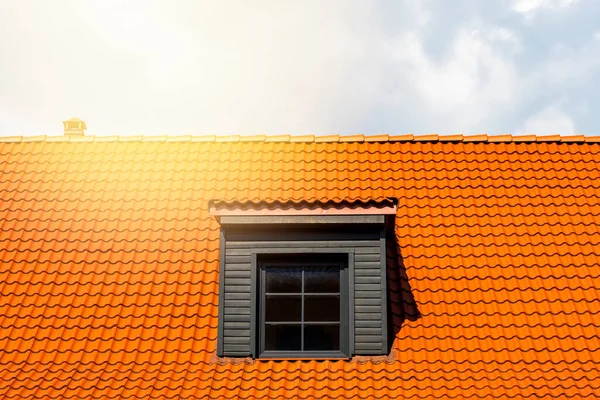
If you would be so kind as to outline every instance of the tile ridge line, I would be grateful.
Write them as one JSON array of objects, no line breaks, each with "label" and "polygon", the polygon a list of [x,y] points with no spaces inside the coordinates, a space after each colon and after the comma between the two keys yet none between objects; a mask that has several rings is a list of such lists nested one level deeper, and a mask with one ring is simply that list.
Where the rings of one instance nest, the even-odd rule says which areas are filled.
[{"label": "tile ridge line", "polygon": [[0,143],[34,143],[47,142],[54,143],[131,142],[169,142],[173,143],[182,142],[227,142],[231,143],[244,142],[287,143],[348,143],[387,142],[455,142],[498,143],[554,142],[577,143],[600,143],[600,136],[572,135],[562,135],[558,134],[548,135],[517,135],[507,134],[495,135],[479,134],[467,135],[459,134],[441,135],[435,134],[415,135],[411,134],[397,135],[382,134],[378,135],[364,135],[359,135],[203,135],[199,136],[189,135],[179,135],[175,136],[163,135],[130,135],[98,136],[92,135],[75,137],[71,136],[51,136],[47,135],[29,136],[0,136]]}]

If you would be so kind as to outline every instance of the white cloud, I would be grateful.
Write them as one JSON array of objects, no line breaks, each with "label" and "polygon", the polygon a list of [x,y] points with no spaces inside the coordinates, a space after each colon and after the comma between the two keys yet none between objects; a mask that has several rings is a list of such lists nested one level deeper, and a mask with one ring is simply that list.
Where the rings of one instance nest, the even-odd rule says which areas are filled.
[{"label": "white cloud", "polygon": [[510,42],[515,43],[519,43],[519,40],[515,32],[509,29],[502,27],[494,27],[490,29],[489,34],[490,39],[494,40]]},{"label": "white cloud", "polygon": [[[440,61],[426,53],[421,37],[413,32],[401,36],[389,47],[397,62],[398,70],[416,93],[411,101],[421,101],[426,114],[435,115],[435,121],[423,120],[423,125],[443,126],[447,129],[466,131],[485,129],[482,122],[499,117],[512,108],[519,97],[521,90],[518,73],[511,57],[511,51],[504,52],[496,45],[498,40],[511,43],[513,47],[518,45],[518,38],[509,29],[494,27],[486,28],[477,25],[460,29],[454,38],[447,52]],[[404,96],[405,92],[397,95]]]},{"label": "white cloud", "polygon": [[600,69],[600,53],[595,42],[585,42],[577,46],[567,46],[559,44],[554,46],[549,53],[547,58],[542,64],[535,79],[540,81],[540,85],[544,85],[547,87],[557,87],[561,85],[574,85],[588,82],[591,76]]},{"label": "white cloud", "polygon": [[524,123],[522,129],[520,129],[518,133],[536,134],[540,135],[549,134],[556,134],[569,135],[575,133],[575,124],[571,117],[567,114],[557,105],[551,105],[527,119]]},{"label": "white cloud", "polygon": [[578,0],[512,0],[512,9],[517,12],[523,14],[525,17],[530,18],[537,12],[543,9],[555,9],[553,10],[565,9],[569,7],[578,2]]},{"label": "white cloud", "polygon": [[512,30],[504,27],[496,26],[486,26],[486,24],[480,22],[476,25],[479,27],[478,31],[484,40],[492,47],[493,47],[495,52],[505,57],[510,57],[515,56],[523,51],[523,45],[522,40],[519,34]]}]

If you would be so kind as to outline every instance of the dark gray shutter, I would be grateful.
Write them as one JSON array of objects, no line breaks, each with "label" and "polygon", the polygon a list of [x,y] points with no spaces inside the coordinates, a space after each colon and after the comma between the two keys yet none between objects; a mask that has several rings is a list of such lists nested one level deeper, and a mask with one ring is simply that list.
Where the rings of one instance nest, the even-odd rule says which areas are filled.
[{"label": "dark gray shutter", "polygon": [[250,341],[251,331],[251,303],[253,299],[251,295],[251,281],[256,278],[251,276],[251,252],[232,248],[225,239],[225,233],[222,231],[221,253],[219,305],[223,304],[219,310],[219,325],[218,352],[220,356],[251,356],[251,345]]}]

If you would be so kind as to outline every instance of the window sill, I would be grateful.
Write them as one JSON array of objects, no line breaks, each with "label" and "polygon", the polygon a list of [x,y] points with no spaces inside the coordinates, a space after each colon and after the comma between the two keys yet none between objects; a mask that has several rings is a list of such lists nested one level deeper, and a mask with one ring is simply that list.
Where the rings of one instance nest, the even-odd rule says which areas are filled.
[{"label": "window sill", "polygon": [[327,352],[323,351],[307,352],[295,352],[273,351],[266,351],[262,353],[256,358],[263,360],[331,360],[350,359],[349,356],[341,352]]}]

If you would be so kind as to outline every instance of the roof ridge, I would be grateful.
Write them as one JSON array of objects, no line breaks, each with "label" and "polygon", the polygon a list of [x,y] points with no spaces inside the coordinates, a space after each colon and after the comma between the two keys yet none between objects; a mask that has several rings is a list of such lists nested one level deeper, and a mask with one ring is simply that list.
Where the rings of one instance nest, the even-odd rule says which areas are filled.
[{"label": "roof ridge", "polygon": [[50,136],[46,135],[32,136],[8,136],[0,137],[0,143],[58,142],[171,142],[278,142],[301,143],[370,142],[477,142],[496,143],[519,142],[557,142],[580,143],[600,143],[600,136],[570,135],[562,135],[558,134],[550,135],[513,135],[509,134],[497,135],[478,134],[472,135],[453,134],[449,135],[440,135],[436,134],[418,135],[409,134],[399,135],[380,134],[376,135],[291,135],[205,135],[201,136],[185,135],[171,136],[165,135],[99,136],[91,135],[74,137],[70,136]]}]

